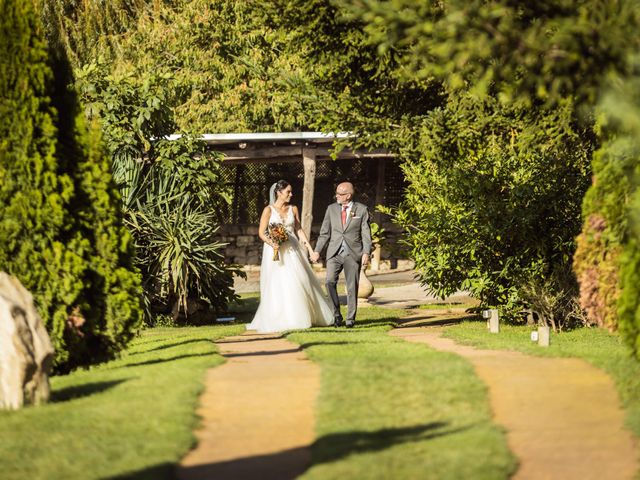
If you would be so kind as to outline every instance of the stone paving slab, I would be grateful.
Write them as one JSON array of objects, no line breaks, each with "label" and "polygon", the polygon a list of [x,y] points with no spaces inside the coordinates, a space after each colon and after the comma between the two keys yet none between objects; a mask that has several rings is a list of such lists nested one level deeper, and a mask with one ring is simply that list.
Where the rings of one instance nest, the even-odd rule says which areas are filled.
[{"label": "stone paving slab", "polygon": [[613,381],[603,371],[580,359],[535,357],[516,352],[496,350],[483,350],[457,344],[453,341],[442,337],[440,331],[434,328],[405,326],[392,331],[391,335],[413,342],[426,344],[438,350],[456,353],[470,360],[479,376],[487,384],[495,422],[505,427],[509,446],[519,460],[519,468],[513,478],[517,480],[602,480],[632,479],[639,469],[637,439],[624,426],[624,417]]}]

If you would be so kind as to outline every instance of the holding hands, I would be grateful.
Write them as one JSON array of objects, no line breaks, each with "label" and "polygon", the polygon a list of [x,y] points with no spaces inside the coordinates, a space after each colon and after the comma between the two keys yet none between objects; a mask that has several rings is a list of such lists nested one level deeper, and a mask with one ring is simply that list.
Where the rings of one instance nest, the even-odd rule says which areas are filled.
[{"label": "holding hands", "polygon": [[[319,261],[320,257],[320,253],[312,251],[309,254],[310,261],[313,263],[317,263]],[[361,263],[363,267],[366,267],[369,263],[370,259],[370,255],[366,253],[363,253]]]}]

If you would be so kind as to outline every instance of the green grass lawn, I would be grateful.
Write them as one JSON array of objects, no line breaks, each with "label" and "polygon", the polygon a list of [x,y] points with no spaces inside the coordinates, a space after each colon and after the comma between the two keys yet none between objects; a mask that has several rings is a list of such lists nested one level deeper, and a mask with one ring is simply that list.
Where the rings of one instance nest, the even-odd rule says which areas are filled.
[{"label": "green grass lawn", "polygon": [[288,333],[287,338],[301,345],[313,361],[321,366],[322,376],[321,391],[317,406],[317,439],[313,447],[313,466],[301,477],[308,480],[341,478],[368,479],[463,479],[505,479],[514,471],[516,463],[508,449],[502,430],[492,423],[486,390],[467,361],[456,355],[435,351],[425,346],[413,344],[388,336],[388,331],[403,312],[379,308],[361,308],[358,312],[357,329],[320,328]]},{"label": "green grass lawn", "polygon": [[146,330],[119,359],[88,370],[77,371],[69,375],[52,378],[52,401],[46,405],[10,412],[0,411],[0,476],[3,480],[16,479],[75,479],[140,478],[159,479],[172,477],[173,466],[194,444],[192,429],[198,424],[194,413],[206,369],[222,363],[224,359],[217,354],[212,340],[244,331],[243,324],[192,328],[159,328]]},{"label": "green grass lawn", "polygon": [[[317,405],[317,439],[313,447],[313,464],[303,478],[375,478],[504,479],[515,470],[515,461],[507,447],[503,431],[492,423],[485,387],[475,375],[469,363],[460,357],[396,339],[387,334],[403,311],[369,307],[359,309],[357,329],[320,328],[288,333],[287,338],[302,345],[311,358],[322,367],[322,386]],[[223,362],[212,341],[244,331],[244,324],[190,328],[156,328],[145,331],[117,361],[52,379],[53,396],[49,405],[12,412],[0,412],[0,462],[2,479],[139,478],[159,479],[172,478],[174,466],[194,444],[192,429],[198,424],[194,414],[205,370]],[[259,299],[256,294],[248,294],[229,311],[242,321],[250,321]]]},{"label": "green grass lawn", "polygon": [[488,334],[485,321],[467,321],[444,329],[444,336],[451,338],[460,343],[491,349],[502,349],[515,350],[534,355],[549,356],[577,357],[588,361],[609,374],[616,384],[622,404],[626,411],[627,426],[640,438],[640,363],[630,355],[630,351],[623,343],[619,335],[598,328],[582,328],[557,334],[552,333],[550,347],[541,347],[530,340],[530,334],[534,327],[504,325],[500,325],[500,334]]}]

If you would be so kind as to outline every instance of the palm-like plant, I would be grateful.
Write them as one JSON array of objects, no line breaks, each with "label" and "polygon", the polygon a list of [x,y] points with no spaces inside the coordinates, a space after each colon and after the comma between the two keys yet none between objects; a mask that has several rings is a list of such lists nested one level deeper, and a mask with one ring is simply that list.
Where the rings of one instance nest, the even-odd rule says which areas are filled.
[{"label": "palm-like plant", "polygon": [[138,263],[144,275],[144,284],[149,310],[170,311],[175,321],[181,313],[190,314],[190,302],[197,304],[204,303],[215,310],[222,310],[228,303],[236,298],[233,288],[233,274],[242,274],[238,266],[224,264],[224,243],[214,240],[217,230],[215,208],[207,207],[205,200],[211,198],[211,192],[184,190],[185,179],[158,162],[143,168],[141,175],[134,166],[130,165],[128,178],[139,180],[138,185],[130,184],[125,190],[124,200],[130,203],[126,206],[127,222],[134,235],[138,249]]},{"label": "palm-like plant", "polygon": [[141,247],[141,266],[154,286],[153,293],[157,300],[165,299],[169,301],[174,319],[178,316],[180,310],[188,312],[187,300],[194,297],[212,303],[211,294],[215,297],[223,296],[229,300],[233,300],[233,292],[220,291],[211,285],[211,280],[217,276],[225,274],[222,251],[224,244],[215,241],[213,237],[218,228],[213,226],[213,214],[201,211],[194,210],[182,199],[180,208],[175,209],[168,204],[143,208],[135,214],[137,225],[144,241]]}]

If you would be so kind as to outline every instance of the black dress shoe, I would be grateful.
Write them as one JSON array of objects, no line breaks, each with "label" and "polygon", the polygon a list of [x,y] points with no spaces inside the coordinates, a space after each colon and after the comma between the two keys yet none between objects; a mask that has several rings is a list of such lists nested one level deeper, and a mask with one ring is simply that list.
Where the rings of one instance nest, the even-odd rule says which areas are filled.
[{"label": "black dress shoe", "polygon": [[353,328],[355,323],[355,322],[351,320],[347,320],[345,326],[346,324],[346,328]]},{"label": "black dress shoe", "polygon": [[333,327],[342,327],[344,324],[342,319],[336,319],[335,318]]}]

